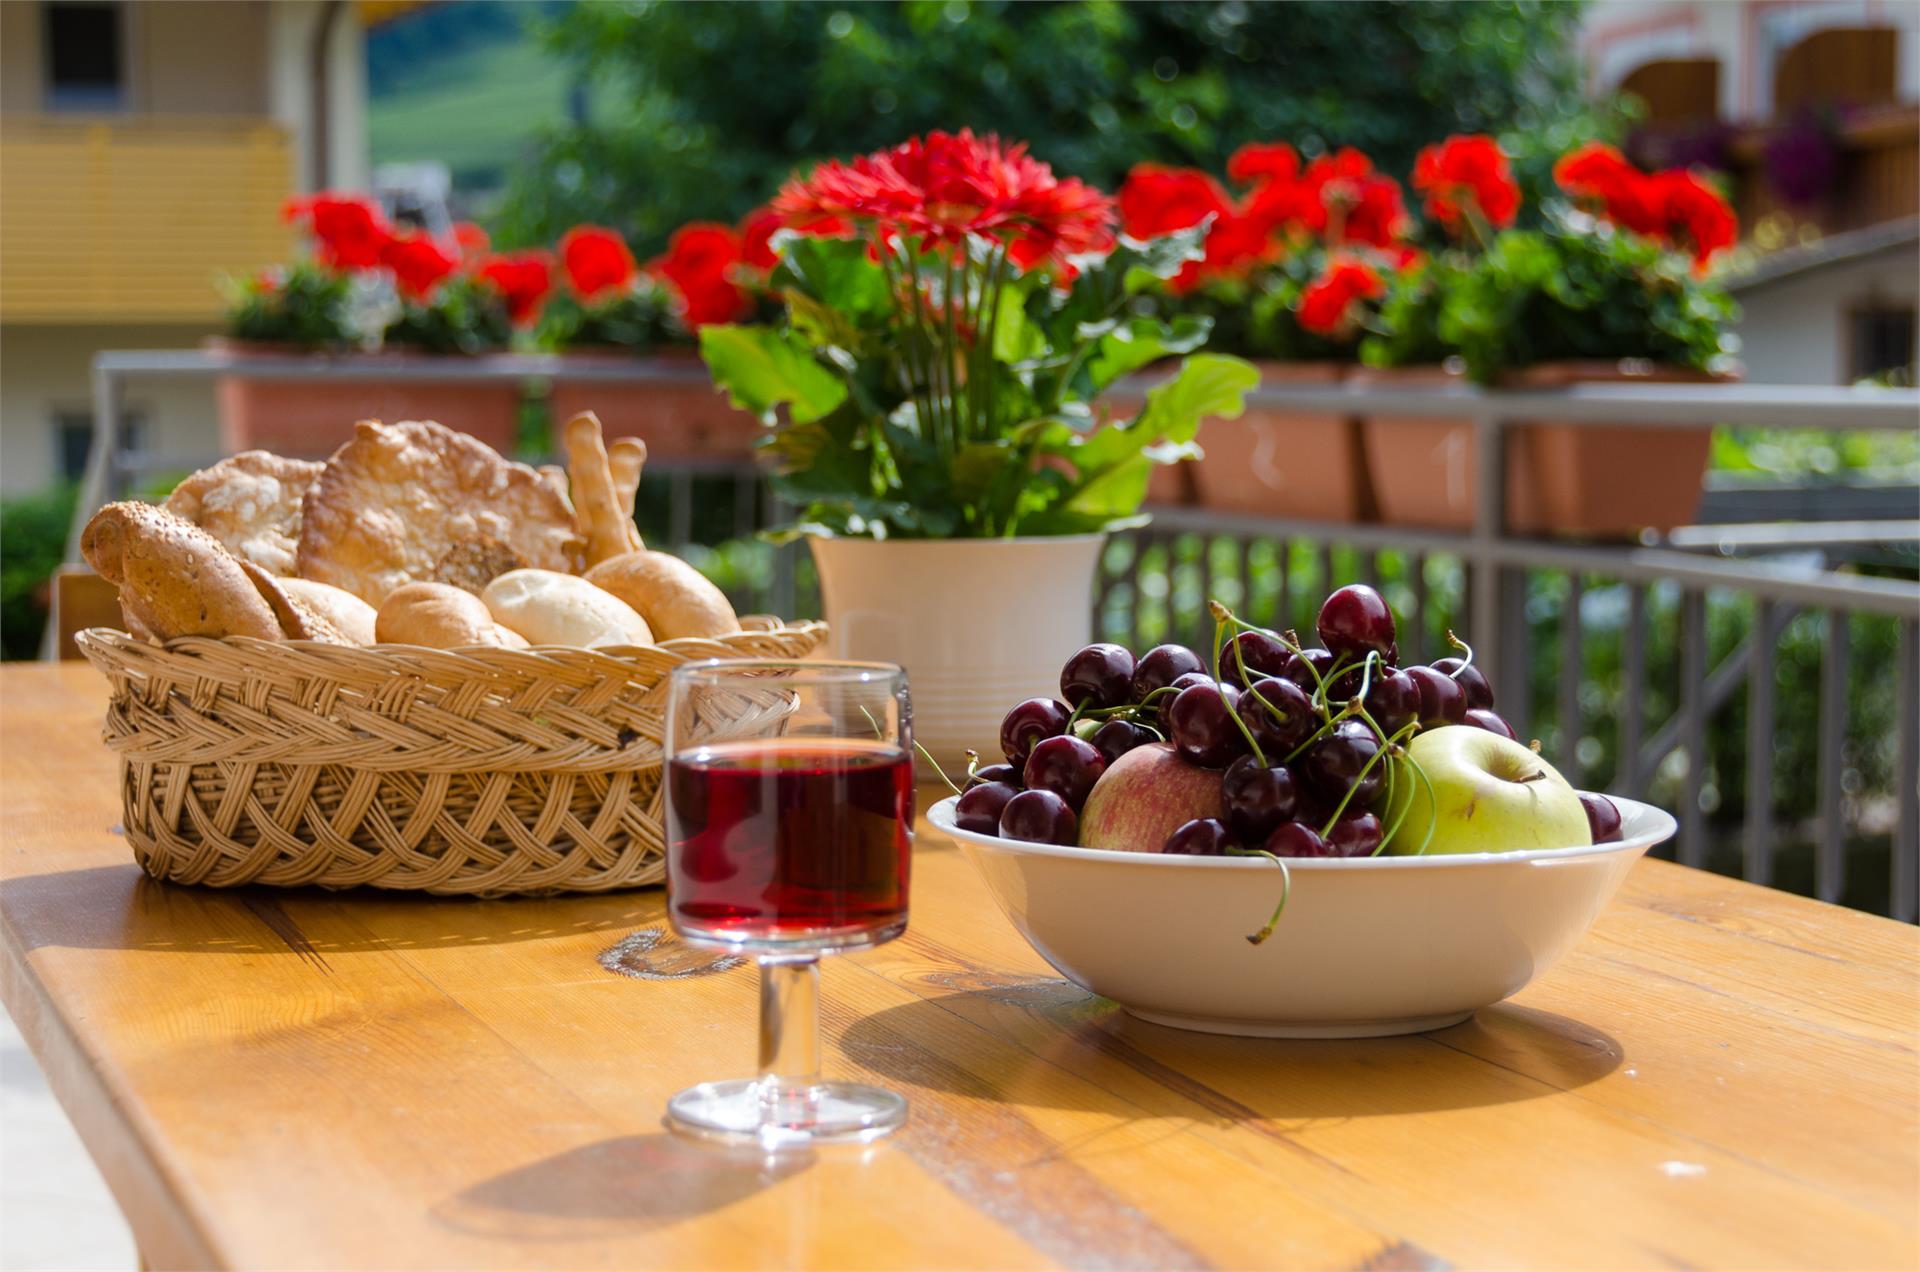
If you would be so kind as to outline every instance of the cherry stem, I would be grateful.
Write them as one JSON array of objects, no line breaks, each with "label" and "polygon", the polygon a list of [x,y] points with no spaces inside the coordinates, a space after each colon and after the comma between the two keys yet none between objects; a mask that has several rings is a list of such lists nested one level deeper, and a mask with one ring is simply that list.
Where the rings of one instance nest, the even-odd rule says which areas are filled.
[{"label": "cherry stem", "polygon": [[[1263,769],[1267,766],[1265,757],[1251,731],[1228,697],[1226,684],[1221,675],[1221,653],[1229,627],[1239,621],[1219,600],[1210,600],[1209,609],[1216,622],[1212,655],[1212,667],[1217,692],[1224,710],[1247,742],[1253,756]],[[1243,683],[1250,683],[1241,649],[1236,643],[1233,651]]]},{"label": "cherry stem", "polygon": [[1453,648],[1463,650],[1465,654],[1460,666],[1451,672],[1449,678],[1457,680],[1474,661],[1474,652],[1472,646],[1460,639],[1450,628],[1446,634],[1448,642]]},{"label": "cherry stem", "polygon": [[[963,790],[953,782],[936,759],[919,740],[915,739],[913,743],[914,747],[926,760],[944,784],[957,796],[964,794]],[[970,758],[968,777],[970,781],[973,776],[974,763],[977,759],[977,752],[967,751]]]},{"label": "cherry stem", "polygon": [[1291,888],[1290,870],[1284,859],[1263,850],[1255,849],[1234,848],[1229,850],[1230,855],[1241,856],[1260,856],[1274,862],[1282,872],[1283,890],[1278,904],[1265,926],[1256,933],[1248,935],[1245,939],[1251,944],[1260,945],[1271,936],[1289,900]]},{"label": "cherry stem", "polygon": [[1388,752],[1388,744],[1384,733],[1361,708],[1358,713],[1369,725],[1381,740],[1381,745],[1363,766],[1352,782],[1320,832],[1322,838],[1326,837],[1354,797],[1367,775],[1376,764],[1381,762]]}]

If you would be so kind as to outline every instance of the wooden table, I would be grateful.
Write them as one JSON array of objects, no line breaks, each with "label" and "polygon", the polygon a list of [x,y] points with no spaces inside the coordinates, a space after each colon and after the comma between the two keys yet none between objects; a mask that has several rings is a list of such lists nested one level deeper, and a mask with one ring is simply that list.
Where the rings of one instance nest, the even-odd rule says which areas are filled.
[{"label": "wooden table", "polygon": [[[1905,926],[1650,860],[1570,959],[1516,999],[1434,1035],[1343,1043],[1239,1040],[1146,1026],[1057,978],[1006,924],[952,844],[925,832],[916,851],[913,925],[904,940],[828,964],[823,995],[829,1072],[890,1084],[912,1101],[910,1127],[882,1146],[772,1162],[681,1143],[661,1130],[664,1099],[692,1081],[747,1073],[752,1063],[755,976],[665,940],[659,892],[536,902],[167,887],[141,876],[120,836],[112,759],[97,739],[103,687],[86,666],[0,670],[4,804],[0,907],[5,999],[125,1210],[150,1265],[838,1267],[1588,1265],[1912,1267],[1920,1256],[1916,981],[1920,936]],[[617,976],[600,959],[625,939],[627,966],[661,978]]]}]

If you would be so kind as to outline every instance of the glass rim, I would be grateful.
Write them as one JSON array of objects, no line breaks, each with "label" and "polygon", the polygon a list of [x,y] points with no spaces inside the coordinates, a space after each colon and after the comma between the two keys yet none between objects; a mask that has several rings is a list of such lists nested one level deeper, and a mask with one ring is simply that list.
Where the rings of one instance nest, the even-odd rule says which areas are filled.
[{"label": "glass rim", "polygon": [[671,681],[682,684],[723,683],[741,673],[788,673],[793,679],[827,683],[874,683],[882,681],[905,681],[906,671],[898,664],[879,661],[796,659],[786,658],[729,658],[713,657],[683,663],[670,670]]}]

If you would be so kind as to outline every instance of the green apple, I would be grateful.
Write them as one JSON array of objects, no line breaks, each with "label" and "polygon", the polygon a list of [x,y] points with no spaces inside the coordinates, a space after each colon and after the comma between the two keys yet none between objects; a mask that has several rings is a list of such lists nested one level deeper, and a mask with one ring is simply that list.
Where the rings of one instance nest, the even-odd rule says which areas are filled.
[{"label": "green apple", "polygon": [[1589,845],[1592,831],[1576,790],[1548,763],[1523,744],[1474,726],[1456,724],[1418,733],[1407,747],[1410,757],[1425,772],[1426,783],[1404,769],[1399,772],[1385,824],[1392,826],[1404,806],[1406,814],[1385,851],[1402,855],[1420,852],[1424,840],[1427,854],[1519,851]]}]

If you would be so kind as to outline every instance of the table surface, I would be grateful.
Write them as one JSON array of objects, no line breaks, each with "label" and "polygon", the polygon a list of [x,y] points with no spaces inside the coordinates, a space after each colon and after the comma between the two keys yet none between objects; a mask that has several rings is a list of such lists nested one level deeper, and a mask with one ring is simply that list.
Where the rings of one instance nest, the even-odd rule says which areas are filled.
[{"label": "table surface", "polygon": [[924,827],[916,849],[912,929],[899,942],[828,963],[822,1005],[829,1072],[890,1084],[911,1100],[910,1126],[883,1145],[770,1161],[682,1143],[661,1129],[663,1101],[679,1087],[751,1068],[757,988],[751,967],[718,968],[666,935],[658,890],[574,899],[484,901],[164,886],[143,877],[119,834],[114,762],[97,737],[105,687],[87,666],[0,670],[0,978],[11,1010],[125,1210],[149,1265],[837,1267],[1590,1265],[1912,1267],[1920,1256],[1919,934],[1912,928],[1656,861],[1642,863],[1591,935],[1541,982],[1464,1024],[1425,1036],[1340,1043],[1231,1039],[1144,1025],[1056,977],[1005,922],[954,845]]}]

